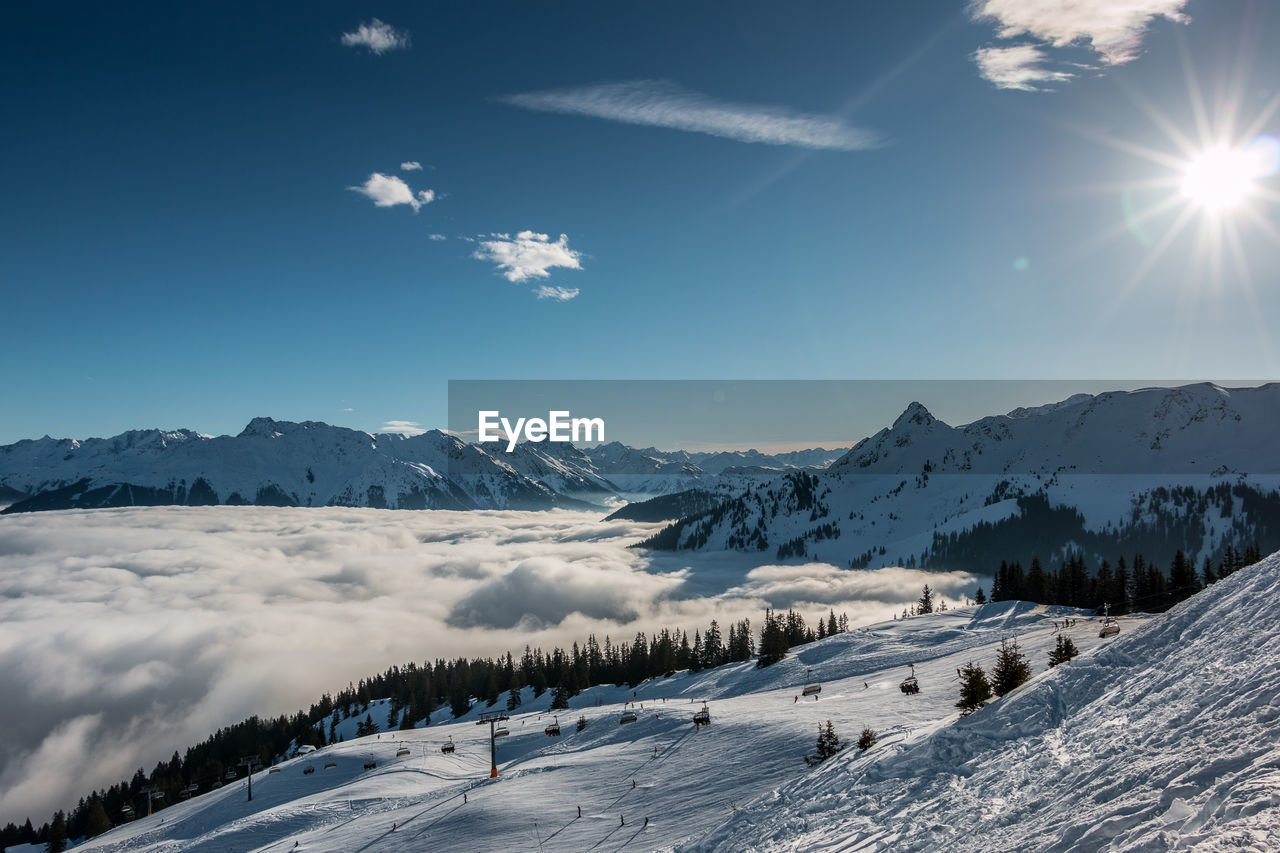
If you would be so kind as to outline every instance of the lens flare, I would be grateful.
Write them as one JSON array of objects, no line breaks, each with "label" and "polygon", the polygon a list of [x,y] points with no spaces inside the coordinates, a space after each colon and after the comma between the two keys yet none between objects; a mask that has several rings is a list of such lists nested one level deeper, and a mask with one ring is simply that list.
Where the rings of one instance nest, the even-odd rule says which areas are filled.
[{"label": "lens flare", "polygon": [[1183,196],[1209,213],[1220,214],[1235,208],[1256,192],[1258,180],[1266,175],[1268,170],[1265,156],[1256,145],[1234,148],[1224,145],[1215,145],[1202,151],[1187,164],[1180,187]]}]

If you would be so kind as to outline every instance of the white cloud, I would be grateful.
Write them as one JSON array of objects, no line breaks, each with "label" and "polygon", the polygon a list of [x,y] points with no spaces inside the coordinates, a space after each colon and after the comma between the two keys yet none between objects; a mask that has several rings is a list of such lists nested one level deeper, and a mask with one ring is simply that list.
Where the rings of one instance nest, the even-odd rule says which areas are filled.
[{"label": "white cloud", "polygon": [[417,171],[423,168],[420,162],[416,161],[405,161],[400,164],[400,169],[404,171]]},{"label": "white cloud", "polygon": [[376,172],[371,174],[363,185],[347,187],[347,189],[364,195],[373,200],[376,207],[389,207],[408,204],[416,213],[422,205],[432,202],[436,198],[433,190],[418,191],[416,195],[405,182],[397,176],[391,176]]},{"label": "white cloud", "polygon": [[[1045,84],[1068,81],[1074,74],[1045,67],[1051,58],[1041,47],[1063,48],[1081,46],[1095,53],[1104,65],[1117,65],[1131,61],[1139,55],[1143,38],[1151,22],[1160,17],[1184,24],[1189,18],[1182,12],[1188,0],[973,0],[968,8],[972,18],[994,22],[998,26],[997,37],[1004,39],[1026,37],[1043,43],[981,48],[973,55],[981,76],[1000,88],[1042,90]],[[1078,68],[1078,63],[1065,63]]]},{"label": "white cloud", "polygon": [[444,234],[436,233],[432,233],[428,235],[428,239],[432,241],[444,241],[448,239]]},{"label": "white cloud", "polygon": [[1188,0],[977,0],[969,9],[975,18],[994,20],[999,26],[999,38],[1012,38],[1025,35],[1046,41],[1056,47],[1087,43],[1107,64],[1121,64],[1138,56],[1143,35],[1153,19],[1162,18],[1184,23],[1188,18],[1181,12]]},{"label": "white cloud", "polygon": [[1046,59],[1043,49],[1034,45],[1024,44],[1006,47],[984,47],[973,54],[981,76],[999,88],[1032,91],[1044,90],[1048,84],[1069,81],[1074,75],[1068,72],[1049,69],[1042,66]]},{"label": "white cloud", "polygon": [[540,285],[535,292],[538,300],[549,299],[561,302],[569,301],[578,296],[580,292],[578,288],[568,288],[556,286]]},{"label": "white cloud", "polygon": [[418,435],[428,431],[418,422],[403,420],[389,420],[384,423],[378,432],[385,433],[408,435]]},{"label": "white cloud", "polygon": [[632,124],[655,126],[702,133],[740,141],[818,149],[857,150],[878,147],[885,142],[879,134],[852,126],[838,116],[801,114],[777,107],[723,102],[665,81],[640,80],[512,95],[502,99],[506,103],[536,111],[588,116]]},{"label": "white cloud", "polygon": [[514,239],[505,234],[492,234],[489,239],[479,238],[479,248],[472,254],[476,259],[494,262],[509,281],[518,283],[533,278],[548,278],[550,268],[581,269],[581,253],[567,248],[568,237],[562,233],[556,242],[551,242],[549,235],[526,231],[519,232]]},{"label": "white cloud", "polygon": [[341,39],[343,45],[353,47],[364,47],[376,55],[380,55],[388,51],[407,48],[410,43],[409,33],[396,29],[376,18],[372,20],[359,26],[356,31],[342,34]]},{"label": "white cloud", "polygon": [[763,607],[801,606],[806,619],[833,607],[859,624],[885,618],[916,597],[924,581],[943,593],[973,588],[968,576],[905,571],[847,572],[825,564],[759,567],[744,554],[646,554],[625,547],[663,526],[625,522],[602,525],[598,512],[413,512],[334,508],[152,507],[0,516],[0,680],[7,692],[0,713],[0,818],[40,820],[95,788],[104,788],[250,715],[291,713],[353,680],[411,660],[519,653],[526,643],[549,650],[595,634],[623,637],[665,626],[688,630],[749,617],[757,626]]}]

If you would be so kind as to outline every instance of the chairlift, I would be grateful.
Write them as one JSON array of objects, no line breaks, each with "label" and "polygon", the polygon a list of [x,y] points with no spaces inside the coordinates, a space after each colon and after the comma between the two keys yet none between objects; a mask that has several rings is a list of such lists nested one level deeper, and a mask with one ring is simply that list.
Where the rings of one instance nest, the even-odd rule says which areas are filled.
[{"label": "chairlift", "polygon": [[233,767],[232,769],[228,769],[224,775],[224,781],[235,781],[237,778],[237,772]]},{"label": "chairlift", "polygon": [[445,744],[441,745],[441,752],[444,754],[451,754],[455,752],[455,746],[450,735],[449,740]]},{"label": "chairlift", "polygon": [[364,763],[364,770],[369,770],[376,769],[377,765],[376,760],[371,760]]},{"label": "chairlift", "polygon": [[501,726],[496,728],[493,734],[494,738],[505,737],[510,734],[509,729],[505,726]]},{"label": "chairlift", "polygon": [[588,724],[587,718],[581,714],[577,721],[576,726],[576,730],[580,732],[586,728]]},{"label": "chairlift", "polygon": [[623,724],[635,722],[638,720],[638,715],[632,710],[623,711],[618,723]]},{"label": "chairlift", "polygon": [[304,775],[312,775],[315,771],[315,767],[311,764],[307,764],[302,771]]},{"label": "chairlift", "polygon": [[1117,621],[1109,615],[1109,602],[1104,605],[1104,617],[1101,629],[1099,633],[1099,638],[1104,638],[1118,634],[1121,631]]},{"label": "chairlift", "polygon": [[223,785],[222,781],[216,779],[211,786],[211,790],[215,790],[220,789]]},{"label": "chairlift", "polygon": [[711,717],[708,707],[704,701],[702,708],[696,712],[693,718],[693,723],[697,726],[709,725],[711,721]]},{"label": "chairlift", "polygon": [[334,761],[327,761],[324,766],[324,770],[333,769],[337,767],[337,763]]},{"label": "chairlift", "polygon": [[811,677],[812,669],[806,670],[806,681],[801,694],[806,697],[813,695],[814,697],[821,692],[822,688],[821,683]]},{"label": "chairlift", "polygon": [[396,753],[396,757],[402,757],[407,756],[411,754],[411,750],[402,743]]},{"label": "chairlift", "polygon": [[911,675],[900,683],[899,688],[904,694],[913,695],[919,693],[919,687],[918,680],[914,672],[914,666],[912,663],[911,668]]},{"label": "chairlift", "polygon": [[277,766],[273,766],[269,768],[268,773],[269,775],[279,773],[281,772],[281,768]]},{"label": "chairlift", "polygon": [[547,725],[544,731],[547,736],[560,736],[561,733],[557,715],[552,724]]},{"label": "chairlift", "polygon": [[121,807],[121,815],[126,820],[132,819],[134,815],[134,810],[130,804],[126,803]]}]

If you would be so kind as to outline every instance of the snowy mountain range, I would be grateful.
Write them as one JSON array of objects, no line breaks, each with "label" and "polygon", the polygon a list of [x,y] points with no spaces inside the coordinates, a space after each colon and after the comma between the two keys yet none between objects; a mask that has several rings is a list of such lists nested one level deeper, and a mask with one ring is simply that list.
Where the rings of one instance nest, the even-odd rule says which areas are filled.
[{"label": "snowy mountain range", "polygon": [[[425,728],[355,737],[356,714],[341,724],[344,740],[255,773],[250,802],[242,778],[83,842],[84,850],[393,850],[445,846],[476,851],[625,849],[643,851],[840,850],[847,851],[1273,850],[1280,844],[1280,714],[1280,635],[1271,604],[1280,592],[1280,555],[1259,564],[1236,573],[1161,615],[1122,617],[1119,636],[1103,640],[1092,614],[1009,601],[870,625],[795,648],[783,661],[761,670],[750,661],[652,679],[632,689],[605,685],[583,690],[558,718],[526,687],[497,747],[498,778],[489,778],[489,727],[474,724],[487,709],[481,701],[456,720],[442,707]],[[1031,681],[966,717],[956,710],[958,668],[974,662],[990,671],[1001,640],[1015,640],[1031,663]],[[804,760],[828,720],[846,748],[812,769]],[[1064,633],[1081,650],[1080,657],[1049,670],[1045,656]],[[878,733],[866,752],[852,744],[864,726]],[[800,695],[807,679],[822,682],[817,702]],[[897,687],[912,672],[921,690],[909,695]],[[691,718],[707,706],[711,724],[696,728]],[[377,702],[359,712],[381,720],[386,708]],[[563,726],[558,737],[543,733],[553,721]]]},{"label": "snowy mountain range", "polygon": [[[754,451],[709,454],[639,450],[615,443],[584,450],[568,444],[519,444],[513,452],[490,452],[437,429],[417,435],[373,434],[312,421],[297,423],[256,417],[239,435],[214,437],[187,430],[139,430],[104,439],[82,440],[43,438],[0,447],[0,505],[9,504],[7,512],[142,505],[209,505],[348,506],[402,509],[547,509],[555,507],[602,508],[602,502],[681,491],[696,486],[713,489],[743,485],[810,461],[829,462],[843,451],[806,451],[774,457]],[[753,467],[730,467],[733,462],[750,463]]]},{"label": "snowy mountain range", "polygon": [[824,470],[783,473],[689,513],[644,544],[651,548],[763,551],[778,559],[822,559],[856,568],[877,565],[939,566],[988,572],[1002,559],[1055,559],[1075,549],[1094,560],[1144,550],[1150,558],[1167,561],[1178,548],[1200,559],[1215,555],[1225,544],[1262,543],[1264,550],[1280,546],[1280,446],[1275,436],[1280,417],[1280,384],[1234,389],[1202,384],[1075,396],[1055,404],[1018,410],[953,427],[937,419],[919,402],[908,407],[892,425],[863,440]]}]

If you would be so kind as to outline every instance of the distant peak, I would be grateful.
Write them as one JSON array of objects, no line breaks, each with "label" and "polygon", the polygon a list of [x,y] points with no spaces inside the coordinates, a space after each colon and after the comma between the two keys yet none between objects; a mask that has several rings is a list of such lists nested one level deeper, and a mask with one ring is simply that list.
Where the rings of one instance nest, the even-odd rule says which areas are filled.
[{"label": "distant peak", "polygon": [[903,412],[894,423],[892,428],[896,430],[910,426],[921,426],[926,427],[931,425],[937,421],[923,404],[913,401]]},{"label": "distant peak", "polygon": [[318,429],[333,429],[329,424],[317,421],[294,422],[290,421],[278,421],[269,417],[257,417],[252,419],[238,437],[256,436],[271,437],[302,431]]}]

